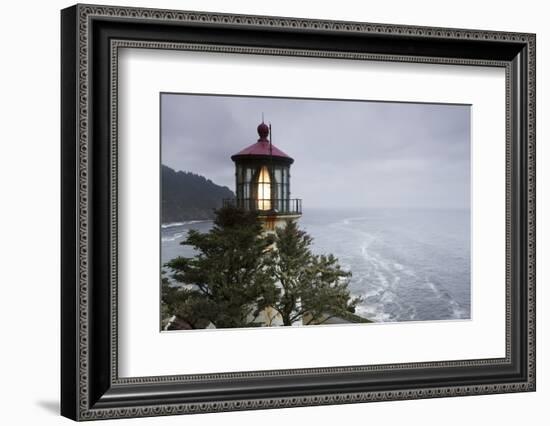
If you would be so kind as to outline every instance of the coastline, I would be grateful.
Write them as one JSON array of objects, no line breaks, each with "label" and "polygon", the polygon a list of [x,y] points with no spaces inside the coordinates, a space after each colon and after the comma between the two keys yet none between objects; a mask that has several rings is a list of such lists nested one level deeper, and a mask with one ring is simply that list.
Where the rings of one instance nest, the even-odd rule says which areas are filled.
[{"label": "coastline", "polygon": [[194,219],[190,220],[187,220],[175,222],[161,223],[161,229],[167,229],[179,226],[192,225],[190,224],[209,222],[213,221],[213,219]]}]

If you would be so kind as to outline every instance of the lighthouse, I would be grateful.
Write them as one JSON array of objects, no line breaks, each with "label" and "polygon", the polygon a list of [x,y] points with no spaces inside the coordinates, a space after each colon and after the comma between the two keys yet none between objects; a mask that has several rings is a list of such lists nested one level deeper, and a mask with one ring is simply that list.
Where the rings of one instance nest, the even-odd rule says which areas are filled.
[{"label": "lighthouse", "polygon": [[233,204],[240,208],[256,213],[266,231],[273,231],[276,227],[283,226],[288,220],[296,220],[302,215],[302,199],[290,199],[290,168],[294,161],[291,157],[275,146],[272,142],[271,126],[269,126],[262,121],[257,128],[259,139],[255,142],[230,157],[235,164],[236,196],[235,200],[226,200],[225,204]]}]

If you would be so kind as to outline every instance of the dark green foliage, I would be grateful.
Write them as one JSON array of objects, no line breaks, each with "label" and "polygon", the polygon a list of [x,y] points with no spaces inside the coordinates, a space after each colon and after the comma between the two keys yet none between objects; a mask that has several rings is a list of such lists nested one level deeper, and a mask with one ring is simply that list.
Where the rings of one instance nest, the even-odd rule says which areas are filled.
[{"label": "dark green foliage", "polygon": [[162,191],[162,222],[167,223],[188,220],[213,219],[215,209],[221,207],[224,198],[233,198],[234,194],[229,188],[220,186],[202,176],[188,172],[176,171],[166,166],[162,165],[161,171]]},{"label": "dark green foliage", "polygon": [[305,325],[312,324],[320,324],[336,316],[343,317],[350,313],[354,313],[355,307],[360,299],[351,297],[348,287],[350,272],[342,270],[337,260],[332,254],[319,256],[312,253],[310,247],[312,239],[306,232],[299,229],[294,221],[281,228],[277,229],[275,233],[275,241],[276,249],[268,252],[266,262],[269,272],[280,284],[282,290],[275,299],[268,302],[279,312],[283,320],[284,325],[290,325],[301,319]]},{"label": "dark green foliage", "polygon": [[168,278],[163,278],[162,295],[162,308],[163,327],[168,325],[167,319],[175,315],[175,320],[168,328],[173,329],[205,328],[211,324],[217,328],[228,328],[258,326],[263,324],[254,321],[265,308],[270,306],[280,314],[284,325],[290,325],[301,320],[304,325],[324,323],[334,317],[350,322],[363,322],[368,321],[354,314],[359,298],[352,298],[348,289],[348,283],[351,272],[343,271],[333,255],[314,255],[310,248],[313,239],[292,222],[270,234],[264,233],[256,215],[234,207],[225,207],[216,211],[214,226],[207,234],[191,230],[183,243],[193,247],[198,254],[192,258],[177,257],[165,265],[170,272],[171,284]]},{"label": "dark green foliage", "polygon": [[168,284],[164,285],[163,297],[170,315],[175,315],[189,324],[190,328],[202,328],[210,322],[217,328],[254,326],[253,321],[265,306],[265,295],[275,292],[273,278],[263,269],[263,255],[271,243],[271,238],[262,235],[262,226],[254,214],[232,207],[225,207],[217,210],[213,228],[207,234],[191,230],[183,244],[192,246],[198,253],[194,258],[179,257],[171,261],[166,265],[171,271],[173,280],[186,286],[172,287]]}]

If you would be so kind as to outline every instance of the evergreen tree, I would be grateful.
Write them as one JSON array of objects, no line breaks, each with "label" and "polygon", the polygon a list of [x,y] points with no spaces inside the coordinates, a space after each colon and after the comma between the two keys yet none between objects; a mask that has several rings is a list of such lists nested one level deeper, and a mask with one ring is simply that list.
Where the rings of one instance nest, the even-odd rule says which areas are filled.
[{"label": "evergreen tree", "polygon": [[348,288],[350,272],[342,270],[336,258],[332,255],[314,255],[310,248],[313,239],[304,231],[299,229],[295,221],[290,221],[286,226],[275,231],[275,248],[266,254],[267,271],[280,285],[281,291],[271,294],[267,301],[281,315],[284,325],[291,325],[297,321],[302,320],[304,325],[315,324],[321,324],[336,316],[347,318],[354,317],[355,322],[363,320],[354,315],[355,307],[361,298],[352,298]]},{"label": "evergreen tree", "polygon": [[193,247],[198,254],[191,258],[178,257],[167,263],[172,279],[183,286],[172,286],[166,282],[163,286],[162,300],[165,305],[164,312],[183,320],[189,328],[205,328],[210,322],[217,328],[227,328],[255,326],[254,320],[266,305],[268,299],[273,299],[276,289],[273,279],[264,268],[264,256],[272,242],[272,238],[263,234],[261,225],[255,214],[233,207],[224,207],[217,210],[213,228],[207,234],[191,230],[183,244]]}]

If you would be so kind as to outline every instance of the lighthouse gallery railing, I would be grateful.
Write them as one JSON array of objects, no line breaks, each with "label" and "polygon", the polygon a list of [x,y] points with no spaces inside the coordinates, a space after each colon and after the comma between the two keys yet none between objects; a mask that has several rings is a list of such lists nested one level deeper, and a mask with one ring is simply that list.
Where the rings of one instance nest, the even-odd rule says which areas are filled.
[{"label": "lighthouse gallery railing", "polygon": [[297,215],[302,215],[302,199],[286,199],[274,198],[268,199],[244,198],[233,198],[231,199],[223,199],[223,206],[233,206],[247,210],[257,212],[260,214]]}]

